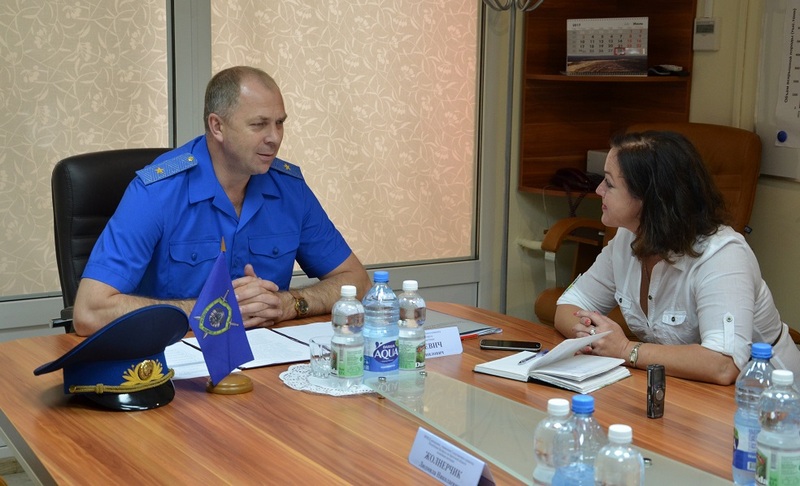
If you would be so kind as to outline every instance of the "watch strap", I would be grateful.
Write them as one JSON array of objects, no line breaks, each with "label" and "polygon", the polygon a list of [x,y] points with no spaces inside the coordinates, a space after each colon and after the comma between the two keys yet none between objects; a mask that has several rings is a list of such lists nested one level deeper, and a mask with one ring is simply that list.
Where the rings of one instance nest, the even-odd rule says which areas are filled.
[{"label": "watch strap", "polygon": [[629,361],[630,367],[635,368],[636,368],[636,364],[638,360],[638,353],[639,347],[644,343],[640,342],[634,345],[629,355]]}]

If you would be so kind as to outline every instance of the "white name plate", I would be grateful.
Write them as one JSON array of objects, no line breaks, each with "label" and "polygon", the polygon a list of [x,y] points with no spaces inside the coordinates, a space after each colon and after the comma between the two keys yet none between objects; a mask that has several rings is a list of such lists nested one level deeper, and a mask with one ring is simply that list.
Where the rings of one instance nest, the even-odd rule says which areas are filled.
[{"label": "white name plate", "polygon": [[444,484],[456,486],[467,485],[478,485],[483,476],[493,485],[493,478],[487,465],[482,461],[434,435],[420,427],[417,434],[408,459],[411,464]]},{"label": "white name plate", "polygon": [[457,327],[447,327],[445,328],[433,329],[425,331],[426,341],[426,359],[463,353],[463,348],[458,329]]}]

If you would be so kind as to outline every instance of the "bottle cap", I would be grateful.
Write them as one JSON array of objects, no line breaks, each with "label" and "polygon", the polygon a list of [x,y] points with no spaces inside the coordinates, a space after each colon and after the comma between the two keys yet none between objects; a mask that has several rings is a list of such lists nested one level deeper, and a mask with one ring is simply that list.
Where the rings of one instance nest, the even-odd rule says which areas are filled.
[{"label": "bottle cap", "polygon": [[418,289],[418,282],[415,280],[404,280],[402,285],[402,289],[404,292],[417,291]]},{"label": "bottle cap", "polygon": [[389,280],[389,272],[387,271],[375,271],[373,276],[374,282],[379,283],[387,283]]},{"label": "bottle cap", "polygon": [[341,287],[341,297],[355,297],[357,293],[356,287],[352,285],[344,285],[342,286]]},{"label": "bottle cap", "polygon": [[770,359],[772,356],[772,346],[767,343],[753,343],[751,347],[751,357],[761,359]]},{"label": "bottle cap", "polygon": [[547,410],[549,415],[558,416],[565,416],[569,414],[570,408],[569,402],[565,399],[559,398],[552,398],[548,400],[547,406]]},{"label": "bottle cap", "polygon": [[582,394],[572,396],[572,411],[575,413],[592,413],[594,410],[594,400],[593,396]]},{"label": "bottle cap", "polygon": [[783,386],[790,385],[794,382],[793,371],[779,369],[772,371],[771,377],[773,384]]},{"label": "bottle cap", "polygon": [[632,429],[630,426],[622,424],[613,424],[609,426],[608,435],[609,441],[617,443],[630,443],[632,440]]}]

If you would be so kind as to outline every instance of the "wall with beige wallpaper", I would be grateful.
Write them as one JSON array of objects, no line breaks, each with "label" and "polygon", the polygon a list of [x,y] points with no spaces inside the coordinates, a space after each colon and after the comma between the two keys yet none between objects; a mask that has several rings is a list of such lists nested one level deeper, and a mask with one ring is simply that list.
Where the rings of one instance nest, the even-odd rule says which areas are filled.
[{"label": "wall with beige wallpaper", "polygon": [[132,1],[74,2],[35,0],[14,0],[0,3],[0,130],[0,276],[0,296],[43,293],[59,290],[53,241],[50,173],[55,162],[70,155],[92,151],[126,147],[167,146],[168,140],[165,6],[163,1]]},{"label": "wall with beige wallpaper", "polygon": [[[283,91],[289,117],[281,156],[301,166],[307,180],[364,263],[370,264],[470,257],[473,252],[475,193],[475,151],[477,23],[478,2],[441,2],[401,0],[396,2],[335,0],[325,2],[212,1],[213,71],[239,63],[258,66],[273,74]],[[72,154],[115,148],[168,145],[167,53],[166,11],[162,0],[85,2],[14,0],[0,4],[0,107],[4,116],[0,123],[0,202],[2,225],[0,297],[57,292],[59,288],[53,245],[50,173],[56,161]]]},{"label": "wall with beige wallpaper", "polygon": [[277,2],[212,0],[212,71],[239,64],[256,65],[273,75],[281,88],[289,116],[281,156],[301,166],[306,179],[359,257],[367,264],[470,257],[474,232],[477,21],[478,2],[441,2],[402,0],[392,2],[337,0],[327,2],[287,1]]}]

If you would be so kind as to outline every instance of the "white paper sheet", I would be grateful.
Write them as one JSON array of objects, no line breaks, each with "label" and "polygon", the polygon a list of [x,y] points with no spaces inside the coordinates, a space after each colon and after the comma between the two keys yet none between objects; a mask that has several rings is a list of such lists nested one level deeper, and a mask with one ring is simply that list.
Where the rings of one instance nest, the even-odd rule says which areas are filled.
[{"label": "white paper sheet", "polygon": [[190,346],[181,341],[169,346],[165,349],[165,356],[168,366],[175,371],[174,380],[187,379],[199,377],[208,377],[209,374],[201,351]]},{"label": "white paper sheet", "polygon": [[328,322],[321,322],[273,329],[276,332],[288,336],[308,344],[312,337],[321,336],[333,336],[333,331],[332,324],[329,320]]}]

